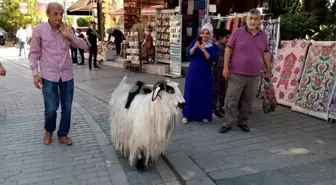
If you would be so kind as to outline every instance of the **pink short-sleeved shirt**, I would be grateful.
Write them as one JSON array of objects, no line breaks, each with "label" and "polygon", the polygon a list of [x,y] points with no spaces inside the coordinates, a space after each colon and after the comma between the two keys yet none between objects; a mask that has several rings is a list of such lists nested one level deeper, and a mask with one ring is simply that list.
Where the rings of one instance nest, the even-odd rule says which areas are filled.
[{"label": "pink short-sleeved shirt", "polygon": [[269,46],[267,37],[266,32],[260,31],[254,36],[248,31],[246,25],[245,27],[241,27],[235,30],[230,37],[227,46],[233,50],[232,53],[231,63],[230,70],[233,73],[255,76],[253,75],[260,75],[260,70],[263,64],[263,58],[265,52],[269,52]]}]

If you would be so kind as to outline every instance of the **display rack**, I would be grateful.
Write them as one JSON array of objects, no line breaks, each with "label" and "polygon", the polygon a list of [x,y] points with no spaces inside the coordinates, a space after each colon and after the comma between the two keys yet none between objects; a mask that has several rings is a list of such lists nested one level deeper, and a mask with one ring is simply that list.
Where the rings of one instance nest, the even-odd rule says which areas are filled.
[{"label": "display rack", "polygon": [[156,13],[157,21],[156,19],[155,36],[155,44],[156,48],[155,61],[163,63],[170,64],[170,32],[169,34],[170,28],[170,18],[173,14],[174,16],[175,10],[173,9],[157,9]]},{"label": "display rack", "polygon": [[169,28],[170,36],[170,40],[169,38],[170,46],[170,68],[169,73],[164,75],[174,78],[178,78],[182,76],[181,72],[182,57],[182,36],[181,32],[182,28],[182,16],[180,15],[173,15],[171,16],[170,17],[170,30]]},{"label": "display rack", "polygon": [[126,34],[128,39],[128,44],[126,47],[126,49],[124,63],[125,64],[124,69],[128,69],[133,70],[137,69],[141,71],[142,70],[142,66],[140,60],[140,48],[139,37],[139,33],[137,32],[131,31]]}]

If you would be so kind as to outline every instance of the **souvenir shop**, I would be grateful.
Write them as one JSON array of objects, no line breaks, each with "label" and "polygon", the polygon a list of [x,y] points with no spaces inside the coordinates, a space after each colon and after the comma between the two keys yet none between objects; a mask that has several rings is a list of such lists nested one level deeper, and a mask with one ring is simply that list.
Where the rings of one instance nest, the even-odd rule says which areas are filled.
[{"label": "souvenir shop", "polygon": [[[189,0],[171,1],[169,0],[163,1],[163,5],[158,4],[149,6],[144,6],[143,1],[137,0],[124,0],[124,8],[115,12],[111,12],[110,15],[117,15],[121,17],[119,25],[123,25],[122,29],[128,41],[123,47],[124,51],[123,55],[124,57],[123,68],[136,71],[143,70],[148,73],[170,76],[171,77],[182,77],[182,61],[186,61],[185,55],[185,51],[189,44],[198,34],[202,19],[205,15],[206,0]],[[151,35],[153,36],[154,42],[154,52],[146,58],[142,58],[141,53],[141,44],[140,33],[131,29],[134,24],[133,19],[136,16],[140,18],[143,31],[150,25],[154,28]],[[182,38],[182,33],[187,36]]]}]

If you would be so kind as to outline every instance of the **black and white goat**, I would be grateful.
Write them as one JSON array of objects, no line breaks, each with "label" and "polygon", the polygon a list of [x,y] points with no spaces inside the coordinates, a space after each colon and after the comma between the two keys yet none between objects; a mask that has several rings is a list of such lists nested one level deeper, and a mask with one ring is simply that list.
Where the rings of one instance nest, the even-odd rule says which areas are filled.
[{"label": "black and white goat", "polygon": [[[180,123],[182,118],[181,111],[185,104],[184,98],[178,87],[178,84],[169,80],[165,81],[159,81],[151,87],[151,91],[147,90],[149,86],[145,86],[142,82],[138,82],[134,85],[126,83],[126,76],[112,94],[109,104],[110,104],[110,118],[111,138],[116,150],[120,152],[126,157],[127,157],[131,166],[135,166],[141,173],[150,162],[153,163],[163,154],[170,139],[171,133],[176,123]],[[126,104],[128,108],[125,108]]]}]

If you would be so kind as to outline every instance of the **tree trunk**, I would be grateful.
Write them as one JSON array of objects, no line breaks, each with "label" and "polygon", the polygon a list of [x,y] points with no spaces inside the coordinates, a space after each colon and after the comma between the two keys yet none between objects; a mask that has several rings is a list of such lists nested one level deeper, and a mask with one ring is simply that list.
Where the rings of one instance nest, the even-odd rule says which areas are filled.
[{"label": "tree trunk", "polygon": [[327,8],[328,0],[303,0],[303,4],[304,10],[308,12],[313,14],[318,22],[318,24],[323,24],[327,14]]}]

